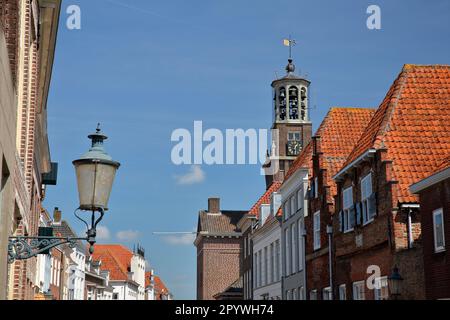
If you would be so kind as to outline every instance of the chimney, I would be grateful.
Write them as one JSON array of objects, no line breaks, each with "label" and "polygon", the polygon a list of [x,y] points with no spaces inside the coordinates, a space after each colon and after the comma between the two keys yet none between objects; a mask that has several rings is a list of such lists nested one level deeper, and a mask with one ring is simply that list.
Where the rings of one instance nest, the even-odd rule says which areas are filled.
[{"label": "chimney", "polygon": [[264,225],[264,224],[267,219],[271,214],[271,205],[269,204],[261,204],[260,208],[259,219],[259,224],[260,226]]},{"label": "chimney", "polygon": [[208,199],[208,213],[220,213],[220,198],[216,197],[212,197]]},{"label": "chimney", "polygon": [[62,214],[58,207],[55,207],[53,213],[53,224],[56,225],[61,225],[61,220]]}]

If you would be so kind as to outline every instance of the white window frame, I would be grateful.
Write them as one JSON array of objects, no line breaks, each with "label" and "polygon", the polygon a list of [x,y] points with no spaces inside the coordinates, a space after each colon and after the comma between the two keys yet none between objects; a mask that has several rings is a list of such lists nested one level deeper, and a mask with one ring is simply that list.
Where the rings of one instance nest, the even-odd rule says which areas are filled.
[{"label": "white window frame", "polygon": [[353,300],[365,300],[365,282],[364,280],[362,281],[353,282],[352,286],[353,288]]},{"label": "white window frame", "polygon": [[388,300],[389,298],[388,285],[388,277],[386,276],[382,276],[384,277],[380,277],[375,280],[374,297],[375,300]]},{"label": "white window frame", "polygon": [[331,287],[326,287],[322,289],[322,300],[331,300]]},{"label": "white window frame", "polygon": [[[445,247],[445,236],[444,221],[444,217],[443,208],[440,208],[433,211],[433,231],[434,245],[435,253],[442,252],[446,250]],[[442,245],[438,245],[438,237],[437,230],[436,217],[440,215],[441,216],[442,226],[442,238],[439,240],[442,240]]]},{"label": "white window frame", "polygon": [[347,284],[343,284],[339,285],[339,300],[347,300],[346,285]]},{"label": "white window frame", "polygon": [[[342,220],[344,233],[350,232],[354,230],[354,228],[350,223],[350,216],[352,213],[351,207],[354,205],[353,198],[353,187],[351,186],[349,187],[344,189],[343,192],[343,215]],[[346,203],[346,194],[350,194],[350,201]]]},{"label": "white window frame", "polygon": [[320,232],[320,211],[318,211],[314,213],[313,218],[313,232],[314,246],[314,250],[316,250],[320,249],[321,245]]},{"label": "white window frame", "polygon": [[298,293],[299,299],[297,300],[305,300],[304,291],[304,287],[302,286],[298,288]]},{"label": "white window frame", "polygon": [[[300,132],[296,131],[290,131],[292,132],[288,132],[288,141],[300,141],[301,139],[301,137]],[[296,139],[296,137],[297,135],[298,139]]]},{"label": "white window frame", "polygon": [[[372,174],[370,173],[366,175],[366,176],[362,178],[360,182],[361,200],[361,211],[363,223],[363,225],[366,225],[372,222],[374,219],[373,214],[371,218],[371,213],[370,215],[369,211],[370,206],[369,205],[370,197],[373,192],[372,187]],[[370,192],[367,191],[366,188],[370,188]]]},{"label": "white window frame", "polygon": [[[318,290],[314,289],[310,291],[310,300],[318,300],[317,299],[317,291]],[[314,299],[313,298],[314,296]]]}]

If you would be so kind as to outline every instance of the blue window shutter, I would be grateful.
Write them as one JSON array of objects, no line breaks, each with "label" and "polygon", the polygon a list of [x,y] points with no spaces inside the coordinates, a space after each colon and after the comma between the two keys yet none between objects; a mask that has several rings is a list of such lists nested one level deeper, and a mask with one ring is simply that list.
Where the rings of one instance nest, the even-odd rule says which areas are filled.
[{"label": "blue window shutter", "polygon": [[361,202],[357,202],[356,204],[355,202],[356,214],[356,223],[357,225],[361,225],[362,223],[362,213]]},{"label": "blue window shutter", "polygon": [[344,231],[343,218],[343,211],[342,209],[339,213],[339,229],[342,233]]}]

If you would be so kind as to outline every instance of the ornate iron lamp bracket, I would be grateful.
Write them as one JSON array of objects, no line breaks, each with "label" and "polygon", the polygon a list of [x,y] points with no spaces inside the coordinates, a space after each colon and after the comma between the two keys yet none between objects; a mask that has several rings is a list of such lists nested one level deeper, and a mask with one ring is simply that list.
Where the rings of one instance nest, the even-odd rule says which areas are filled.
[{"label": "ornate iron lamp bracket", "polygon": [[[96,208],[92,213],[90,224],[79,216],[77,213],[78,209],[75,210],[74,215],[86,225],[87,231],[87,237],[64,237],[42,236],[36,236],[32,237],[26,236],[9,237],[8,250],[8,263],[12,263],[16,260],[24,260],[46,252],[50,249],[63,244],[67,244],[71,248],[76,247],[78,241],[87,241],[90,245],[89,252],[92,254],[94,250],[94,245],[96,241],[96,229],[97,225],[102,219],[104,215],[104,210],[101,208]],[[95,213],[96,211],[100,212],[100,216],[96,219]]]},{"label": "ornate iron lamp bracket", "polygon": [[79,240],[87,240],[87,238],[61,237],[47,237],[43,236],[33,237],[24,237],[10,237],[8,247],[8,263],[12,263],[16,260],[23,260],[28,259],[52,248],[64,244],[68,244],[70,248],[74,248]]}]

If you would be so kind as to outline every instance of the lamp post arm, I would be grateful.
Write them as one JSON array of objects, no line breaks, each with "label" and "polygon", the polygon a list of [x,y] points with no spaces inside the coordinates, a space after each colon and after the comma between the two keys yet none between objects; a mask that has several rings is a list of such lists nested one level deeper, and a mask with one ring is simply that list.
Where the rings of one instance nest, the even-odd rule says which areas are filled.
[{"label": "lamp post arm", "polygon": [[78,241],[85,241],[88,239],[86,237],[82,238],[78,237],[58,237],[40,236],[34,237],[22,236],[17,237],[9,237],[8,250],[8,263],[12,263],[16,260],[25,260],[47,251],[50,249],[63,244],[68,244],[69,248],[74,248],[77,244]]}]

